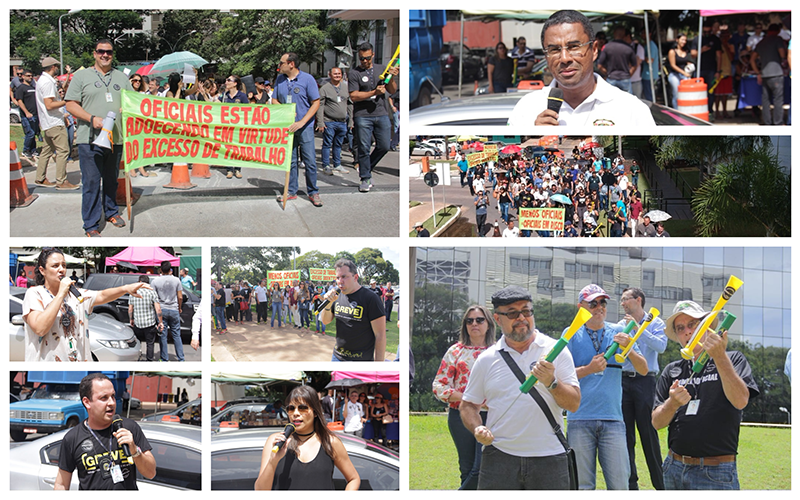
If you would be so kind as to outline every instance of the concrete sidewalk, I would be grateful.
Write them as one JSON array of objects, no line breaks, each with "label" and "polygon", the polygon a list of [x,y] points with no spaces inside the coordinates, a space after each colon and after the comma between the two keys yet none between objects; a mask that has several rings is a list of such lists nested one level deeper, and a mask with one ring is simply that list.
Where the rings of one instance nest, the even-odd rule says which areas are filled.
[{"label": "concrete sidewalk", "polygon": [[[133,220],[129,221],[125,205],[118,208],[128,225],[120,229],[101,221],[100,231],[104,237],[203,236],[216,237],[345,236],[396,237],[399,233],[399,153],[390,151],[373,171],[373,189],[368,193],[359,193],[360,176],[352,167],[352,155],[343,152],[343,164],[348,174],[325,175],[318,166],[317,186],[324,207],[313,207],[306,194],[304,168],[299,173],[298,199],[287,202],[285,212],[276,200],[283,192],[285,173],[271,170],[242,168],[242,179],[226,179],[226,167],[212,167],[210,179],[190,178],[197,187],[189,190],[175,190],[162,187],[171,181],[171,168],[167,166],[147,167],[148,171],[156,173],[154,177],[137,176],[131,179],[134,194],[141,196],[132,207]],[[22,159],[23,172],[30,192],[40,195],[30,206],[10,210],[10,234],[14,237],[38,236],[57,237],[83,236],[81,209],[81,191],[59,191],[34,185],[35,166]],[[68,162],[68,181],[78,185],[81,176],[78,162]],[[316,138],[317,164],[322,165],[319,156],[322,139]],[[47,169],[51,180],[55,172],[54,160]],[[353,210],[358,206],[368,206],[368,210]]]}]

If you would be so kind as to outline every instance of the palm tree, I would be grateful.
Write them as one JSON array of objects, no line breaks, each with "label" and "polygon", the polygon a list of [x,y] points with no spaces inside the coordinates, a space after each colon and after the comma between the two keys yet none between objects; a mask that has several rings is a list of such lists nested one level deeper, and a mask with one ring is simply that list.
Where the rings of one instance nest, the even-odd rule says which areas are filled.
[{"label": "palm tree", "polygon": [[702,182],[706,176],[714,175],[716,166],[747,154],[762,145],[771,145],[772,141],[768,136],[653,136],[650,140],[657,150],[655,155],[657,163],[662,169],[670,163],[680,158],[690,160],[700,166],[700,181]]}]

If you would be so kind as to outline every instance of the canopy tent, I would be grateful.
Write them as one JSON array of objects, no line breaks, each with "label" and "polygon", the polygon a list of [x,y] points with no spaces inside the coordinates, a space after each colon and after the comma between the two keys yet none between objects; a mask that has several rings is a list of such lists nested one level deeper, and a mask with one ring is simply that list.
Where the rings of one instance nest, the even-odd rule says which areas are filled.
[{"label": "canopy tent", "polygon": [[[79,258],[66,254],[63,255],[68,266],[80,266],[85,264],[90,263],[87,259]],[[20,262],[31,263],[36,263],[41,252],[36,253],[31,255],[25,256],[19,256],[18,259]]]},{"label": "canopy tent", "polygon": [[294,371],[290,370],[270,372],[257,372],[244,370],[240,371],[232,371],[220,372],[211,374],[211,380],[214,384],[214,402],[218,402],[217,391],[218,384],[251,385],[260,385],[265,387],[284,382],[289,382],[304,385],[305,373],[302,371]]},{"label": "canopy tent", "polygon": [[[163,371],[152,371],[140,372],[132,371],[131,374],[131,385],[129,393],[133,394],[135,379],[136,375],[151,377],[159,376],[157,377],[165,376],[171,378],[202,379],[202,372],[198,371],[194,372]],[[153,414],[158,413],[158,401],[155,401]],[[131,406],[129,403],[126,417],[130,417]],[[160,379],[157,386],[160,387]]]},{"label": "canopy tent", "polygon": [[169,261],[172,267],[178,267],[180,263],[180,258],[170,254],[159,247],[128,247],[114,256],[106,258],[105,266],[112,266],[119,262],[129,262],[138,266],[160,266],[162,261]]},{"label": "canopy tent", "polygon": [[399,372],[383,372],[371,371],[355,372],[335,371],[331,373],[333,381],[349,378],[361,379],[364,383],[399,383],[400,379]]}]

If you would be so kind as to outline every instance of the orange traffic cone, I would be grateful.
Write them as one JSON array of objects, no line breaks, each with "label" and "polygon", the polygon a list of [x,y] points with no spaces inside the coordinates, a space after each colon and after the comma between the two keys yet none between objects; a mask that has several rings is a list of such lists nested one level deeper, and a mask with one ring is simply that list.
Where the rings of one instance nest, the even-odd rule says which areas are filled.
[{"label": "orange traffic cone", "polygon": [[19,208],[26,207],[32,203],[39,195],[29,193],[26,180],[23,175],[22,168],[16,144],[13,140],[10,144],[10,208]]},{"label": "orange traffic cone", "polygon": [[196,164],[192,164],[191,177],[206,178],[211,178],[210,167],[208,164],[198,164],[194,163]]},{"label": "orange traffic cone", "polygon": [[[119,162],[118,183],[116,197],[116,202],[118,205],[125,206],[127,205],[127,196],[130,196],[131,204],[134,204],[139,198],[141,195],[132,191],[132,186],[126,183],[124,159]],[[126,185],[128,191],[126,194]]]},{"label": "orange traffic cone", "polygon": [[174,163],[172,167],[171,182],[163,187],[168,188],[187,190],[196,187],[196,185],[190,182],[189,177],[188,164],[184,163]]}]

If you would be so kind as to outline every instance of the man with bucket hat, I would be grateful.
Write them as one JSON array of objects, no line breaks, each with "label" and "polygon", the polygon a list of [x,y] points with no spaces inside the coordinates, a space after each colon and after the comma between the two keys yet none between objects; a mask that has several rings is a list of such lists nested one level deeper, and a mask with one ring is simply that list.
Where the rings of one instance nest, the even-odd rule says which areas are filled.
[{"label": "man with bucket hat", "polygon": [[[668,426],[668,453],[663,466],[665,487],[669,490],[700,489],[739,489],[736,459],[742,411],[751,398],[759,396],[759,390],[753,377],[750,365],[744,355],[736,351],[727,351],[728,333],[724,330],[717,333],[707,333],[692,353],[695,359],[705,350],[710,358],[701,372],[693,376],[694,359],[675,361],[665,367],[657,383],[652,423],[657,430]],[[668,338],[685,347],[690,341],[695,330],[709,313],[694,301],[681,301],[676,304],[672,315],[667,319],[665,332]],[[714,318],[709,328],[714,329],[718,320]]]}]

